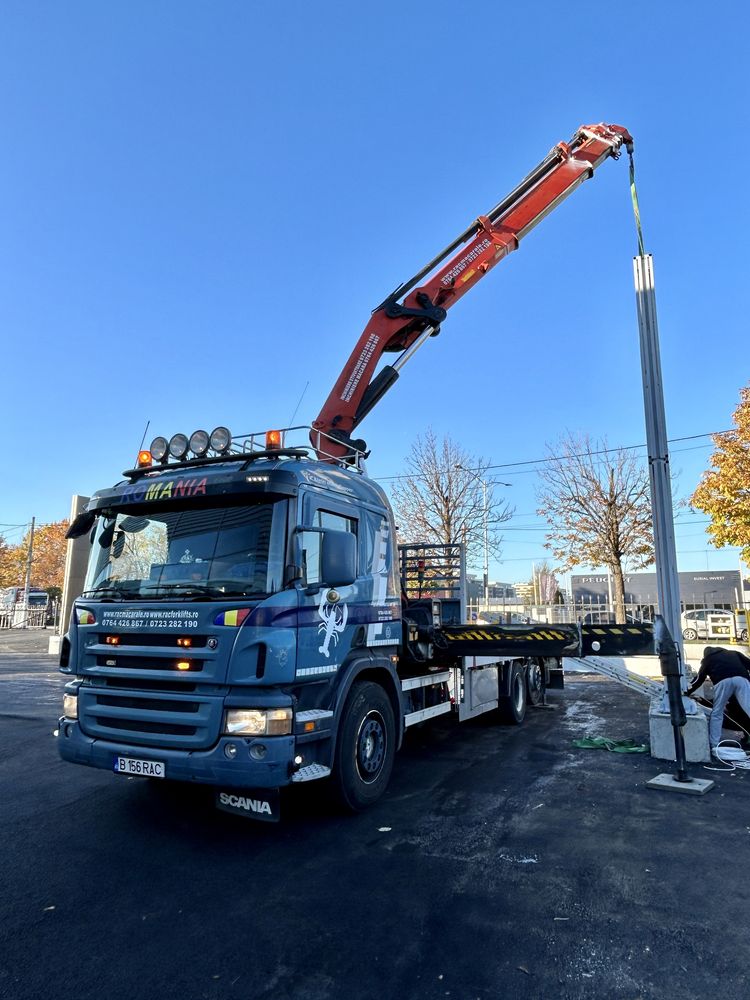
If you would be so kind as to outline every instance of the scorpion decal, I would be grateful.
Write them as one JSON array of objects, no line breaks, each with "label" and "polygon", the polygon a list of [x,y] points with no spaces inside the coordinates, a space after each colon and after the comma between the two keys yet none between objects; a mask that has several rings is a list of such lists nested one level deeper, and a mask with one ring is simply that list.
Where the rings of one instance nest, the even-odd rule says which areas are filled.
[{"label": "scorpion decal", "polygon": [[327,593],[323,590],[318,609],[318,613],[322,620],[318,627],[318,631],[326,633],[323,644],[319,647],[319,651],[329,658],[329,646],[332,638],[335,646],[339,640],[339,634],[345,629],[348,618],[348,606],[337,603],[327,603]]}]

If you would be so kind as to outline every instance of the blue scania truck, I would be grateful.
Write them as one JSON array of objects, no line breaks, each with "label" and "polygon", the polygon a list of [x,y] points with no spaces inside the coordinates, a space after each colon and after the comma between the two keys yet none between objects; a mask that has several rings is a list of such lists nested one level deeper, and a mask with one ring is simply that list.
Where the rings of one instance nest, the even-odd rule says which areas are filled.
[{"label": "blue scania truck", "polygon": [[215,785],[218,805],[264,819],[278,817],[278,790],[288,784],[331,776],[340,800],[355,811],[376,800],[384,791],[406,728],[440,714],[454,711],[462,720],[498,708],[509,722],[522,723],[528,700],[539,701],[561,654],[580,649],[576,627],[466,625],[462,546],[396,546],[392,510],[382,489],[358,470],[311,460],[305,448],[278,447],[131,471],[122,483],[96,494],[70,531],[92,537],[87,579],[64,644],[60,669],[72,675],[66,687],[58,744],[63,759],[125,774]]},{"label": "blue scania truck", "polygon": [[[226,428],[156,438],[117,486],[97,492],[70,528],[69,537],[92,540],[87,577],[62,646],[61,669],[68,675],[58,745],[63,759],[124,774],[213,785],[218,807],[260,819],[278,819],[281,787],[324,778],[350,810],[363,809],[384,794],[406,728],[447,712],[463,720],[495,709],[509,722],[522,723],[527,704],[542,701],[546,684],[561,682],[560,658],[567,654],[645,651],[654,644],[648,629],[586,631],[574,626],[466,625],[464,551],[459,544],[399,546],[388,498],[365,471],[366,445],[350,434],[398,377],[401,366],[438,330],[448,308],[512,249],[533,226],[630,137],[620,126],[583,126],[568,143],[560,143],[514,191],[376,309],[313,427],[296,443],[300,428],[233,437]],[[374,372],[384,352],[401,352],[397,361]]]}]

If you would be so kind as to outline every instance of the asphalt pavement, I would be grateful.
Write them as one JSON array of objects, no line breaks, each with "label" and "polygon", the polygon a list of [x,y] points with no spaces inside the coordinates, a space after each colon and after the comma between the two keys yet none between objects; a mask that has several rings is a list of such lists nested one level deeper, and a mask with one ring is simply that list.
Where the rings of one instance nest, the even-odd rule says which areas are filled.
[{"label": "asphalt pavement", "polygon": [[409,733],[385,798],[366,813],[345,817],[329,804],[319,783],[295,788],[284,799],[282,824],[263,825],[215,811],[207,791],[78,767],[58,760],[54,736],[63,680],[45,652],[49,633],[0,634],[0,832],[4,849],[0,878],[0,997],[18,1000],[54,996],[60,1000],[288,1000],[569,998],[745,1000],[750,993],[744,926],[750,907],[750,783],[747,772],[714,773],[692,764],[693,774],[716,778],[716,787],[703,797],[652,791],[644,783],[670,766],[649,757],[576,749],[571,742],[584,734],[647,740],[647,701],[608,680],[577,673],[548,698],[551,709],[531,710],[522,728],[505,728],[488,716],[460,726],[444,718]]}]

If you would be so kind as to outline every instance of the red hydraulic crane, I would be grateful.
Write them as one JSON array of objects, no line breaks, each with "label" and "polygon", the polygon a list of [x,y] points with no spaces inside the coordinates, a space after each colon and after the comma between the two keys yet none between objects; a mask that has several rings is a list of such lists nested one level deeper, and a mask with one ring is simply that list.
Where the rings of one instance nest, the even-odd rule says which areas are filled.
[{"label": "red hydraulic crane", "polygon": [[[353,460],[357,452],[366,452],[365,441],[351,439],[352,432],[397,379],[401,368],[428,338],[437,334],[448,310],[492,268],[518,246],[521,240],[608,157],[618,158],[623,143],[631,154],[634,142],[625,128],[617,125],[599,124],[580,127],[568,143],[559,142],[533,171],[486,216],[481,216],[409,281],[402,284],[375,309],[314,424],[310,439],[320,461]],[[375,374],[380,358],[385,352],[400,352],[400,357]]]}]

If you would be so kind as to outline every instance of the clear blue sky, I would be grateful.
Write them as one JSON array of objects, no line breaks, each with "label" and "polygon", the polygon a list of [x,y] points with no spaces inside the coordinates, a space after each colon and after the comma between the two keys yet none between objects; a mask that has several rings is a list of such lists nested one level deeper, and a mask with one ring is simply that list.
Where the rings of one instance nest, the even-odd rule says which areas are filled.
[{"label": "clear blue sky", "polygon": [[[505,194],[558,142],[587,122],[623,123],[633,134],[646,248],[654,255],[669,436],[684,438],[726,428],[750,372],[747,326],[747,7],[742,3],[652,2],[513,5],[409,2],[372,4],[215,2],[52,3],[5,0],[0,18],[0,122],[4,142],[0,165],[0,307],[4,464],[0,523],[12,526],[67,517],[71,494],[107,486],[131,465],[148,419],[151,435],[225,424],[239,432],[286,424],[305,390],[297,419],[313,420],[374,306]],[[359,430],[372,447],[371,476],[398,476],[411,440],[429,426],[497,465],[538,459],[565,428],[606,437],[611,446],[645,441],[632,268],[635,240],[625,158],[608,162],[461,303]],[[534,466],[497,469],[518,514],[505,533],[505,562],[491,565],[492,578],[528,580],[532,562],[543,558],[543,524],[534,516]],[[677,520],[680,569],[735,568],[736,550],[709,551],[702,517],[682,513]],[[711,453],[707,437],[673,447],[680,496],[690,494]],[[14,542],[22,529],[0,528]]]}]

